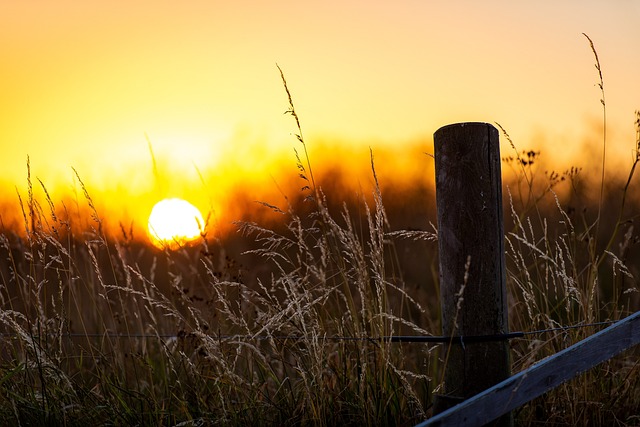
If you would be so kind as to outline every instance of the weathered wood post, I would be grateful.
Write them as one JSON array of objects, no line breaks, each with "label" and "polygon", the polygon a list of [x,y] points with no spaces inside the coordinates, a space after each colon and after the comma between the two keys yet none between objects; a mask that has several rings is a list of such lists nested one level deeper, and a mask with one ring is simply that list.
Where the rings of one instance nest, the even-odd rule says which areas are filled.
[{"label": "weathered wood post", "polygon": [[[439,257],[443,336],[471,336],[503,334],[508,332],[501,177],[498,130],[488,123],[460,123],[442,127],[435,132],[434,139]],[[509,344],[506,340],[467,343],[463,341],[446,347],[442,357],[446,362],[444,379],[445,394],[436,398],[435,412],[440,412],[508,378],[510,374]],[[510,417],[502,421],[508,425]]]}]

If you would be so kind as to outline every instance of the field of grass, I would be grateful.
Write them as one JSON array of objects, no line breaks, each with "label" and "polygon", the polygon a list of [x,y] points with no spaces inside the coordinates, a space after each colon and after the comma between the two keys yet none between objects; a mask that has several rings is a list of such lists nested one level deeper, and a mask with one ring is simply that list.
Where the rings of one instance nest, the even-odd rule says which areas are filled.
[{"label": "field of grass", "polygon": [[[412,425],[431,416],[433,397],[441,390],[445,345],[417,343],[393,343],[376,338],[397,335],[440,335],[436,231],[433,226],[433,188],[419,176],[412,188],[398,188],[377,180],[372,156],[372,192],[352,199],[335,198],[319,176],[315,176],[290,95],[290,112],[298,125],[298,172],[301,177],[301,192],[285,202],[286,208],[264,205],[277,220],[266,225],[249,221],[237,223],[238,234],[219,240],[204,234],[198,244],[175,251],[156,249],[126,236],[115,240],[102,233],[100,212],[95,210],[89,193],[84,198],[92,213],[88,228],[79,234],[54,200],[38,203],[30,190],[23,200],[24,230],[3,230],[0,236],[0,419],[4,425]],[[565,173],[540,172],[545,153],[515,150],[504,158],[507,276],[510,331],[555,330],[511,341],[512,371],[517,372],[596,332],[601,325],[561,330],[557,327],[621,319],[640,308],[638,235],[633,226],[640,210],[636,166],[640,158],[640,116],[636,114],[637,141],[629,141],[636,154],[626,179],[588,179],[582,170],[570,166]],[[632,349],[514,411],[516,425],[640,425],[640,373],[638,351]],[[418,222],[407,228],[407,204],[416,204]],[[416,195],[432,198],[421,208]]]}]

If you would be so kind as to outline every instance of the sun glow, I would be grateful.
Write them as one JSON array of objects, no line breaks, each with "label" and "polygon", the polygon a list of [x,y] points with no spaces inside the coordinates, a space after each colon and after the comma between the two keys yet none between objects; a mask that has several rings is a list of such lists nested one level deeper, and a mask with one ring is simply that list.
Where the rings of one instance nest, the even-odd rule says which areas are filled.
[{"label": "sun glow", "polygon": [[153,242],[156,246],[164,248],[167,247],[174,249],[183,246],[192,242],[198,238],[204,230],[205,223],[202,215],[198,209],[193,205],[185,200],[177,198],[170,198],[168,199],[163,199],[154,206],[148,220],[148,226],[149,234]]}]

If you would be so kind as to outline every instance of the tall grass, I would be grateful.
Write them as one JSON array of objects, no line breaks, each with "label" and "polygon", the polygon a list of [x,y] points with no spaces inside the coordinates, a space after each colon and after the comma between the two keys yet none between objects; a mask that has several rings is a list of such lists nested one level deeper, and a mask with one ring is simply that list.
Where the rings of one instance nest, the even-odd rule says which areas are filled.
[{"label": "tall grass", "polygon": [[[353,203],[332,199],[314,173],[287,82],[281,75],[296,126],[297,166],[302,188],[294,198],[284,198],[284,208],[265,202],[263,206],[282,220],[270,227],[252,221],[237,222],[238,236],[247,248],[242,255],[232,254],[226,243],[203,234],[199,245],[164,251],[139,243],[124,231],[121,240],[105,237],[100,213],[78,175],[82,196],[77,202],[90,210],[90,223],[83,234],[76,233],[68,207],[51,200],[43,183],[37,182],[45,196],[42,204],[36,198],[27,162],[28,195],[19,195],[25,224],[22,236],[7,229],[0,234],[0,330],[3,342],[0,359],[0,418],[8,425],[410,425],[430,417],[433,394],[439,391],[444,357],[438,346],[378,339],[398,335],[440,335],[437,274],[414,274],[416,250],[424,260],[435,259],[436,235],[425,214],[422,230],[397,230],[375,170],[373,153],[371,157],[372,192]],[[541,153],[516,151],[506,163],[514,166],[505,205],[512,221],[506,234],[510,331],[555,330],[511,342],[514,373],[594,333],[598,326],[570,329],[555,328],[619,319],[638,309],[637,237],[632,226],[639,205],[633,179],[640,152],[640,115],[636,113],[636,155],[626,182],[620,183],[620,193],[603,194],[597,212],[615,196],[619,209],[611,222],[607,216],[569,207],[563,186],[576,207],[582,199],[581,171],[577,168],[540,177]],[[517,425],[555,424],[560,425],[630,425],[639,424],[640,380],[637,351],[628,351],[515,411]]]},{"label": "tall grass", "polygon": [[[637,257],[637,244],[639,240],[634,228],[634,221],[638,215],[637,187],[632,186],[640,155],[640,111],[635,116],[636,140],[632,146],[633,156],[627,177],[622,181],[609,182],[605,181],[607,140],[606,105],[602,69],[592,40],[585,34],[595,59],[603,116],[602,151],[599,192],[595,208],[581,192],[581,168],[572,167],[561,174],[554,172],[545,173],[548,182],[536,191],[534,184],[534,165],[540,153],[531,151],[504,159],[520,168],[516,202],[509,192],[509,203],[513,227],[505,236],[509,266],[508,279],[512,301],[510,309],[511,330],[556,330],[533,341],[516,343],[512,348],[515,372],[524,369],[533,363],[587,337],[596,331],[596,326],[564,329],[563,325],[590,325],[618,320],[640,309]],[[518,422],[528,425],[542,422],[553,425],[636,425],[640,420],[639,368],[636,351],[632,350],[591,370],[520,409]],[[569,198],[575,199],[570,203],[561,201],[554,188],[563,181],[569,185]],[[575,209],[575,203],[584,203],[582,210]],[[515,147],[508,134],[502,129],[507,140]],[[589,213],[589,209],[597,211],[595,217]],[[524,193],[520,186],[526,181]],[[587,179],[589,185],[596,183]]]},{"label": "tall grass", "polygon": [[282,210],[272,205],[265,205],[284,219],[281,233],[250,222],[238,223],[238,230],[259,245],[244,254],[261,257],[268,263],[270,275],[246,282],[241,275],[251,273],[251,267],[240,269],[218,244],[203,236],[199,246],[164,252],[129,241],[111,241],[102,233],[101,218],[81,178],[77,178],[94,223],[84,236],[75,236],[69,222],[47,194],[48,212],[35,199],[28,166],[28,195],[23,204],[26,238],[6,232],[0,242],[3,257],[0,322],[4,339],[0,415],[15,424],[119,424],[123,425],[252,424],[278,425],[301,424],[403,424],[425,419],[430,404],[431,374],[438,362],[432,360],[432,348],[402,346],[378,339],[396,333],[430,334],[437,316],[407,291],[399,270],[379,185],[375,184],[372,206],[363,198],[364,220],[353,217],[346,203],[338,213],[330,212],[326,196],[310,177],[310,161],[306,155],[297,162],[305,187],[303,204]]}]

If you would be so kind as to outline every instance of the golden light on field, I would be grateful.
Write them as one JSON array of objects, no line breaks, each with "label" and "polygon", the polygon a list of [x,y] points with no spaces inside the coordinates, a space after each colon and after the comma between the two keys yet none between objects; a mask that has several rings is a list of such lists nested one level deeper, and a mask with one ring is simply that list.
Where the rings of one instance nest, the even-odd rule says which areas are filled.
[{"label": "golden light on field", "polygon": [[199,238],[204,230],[205,222],[201,213],[195,206],[185,200],[177,198],[168,198],[161,201],[155,204],[149,216],[148,225],[149,235],[156,246],[163,248],[166,247],[174,248],[179,247],[194,241]]},{"label": "golden light on field", "polygon": [[[254,205],[237,200],[278,202],[281,189],[301,187],[289,179],[297,177],[293,148],[301,149],[293,135],[298,131],[291,117],[282,113],[289,108],[276,63],[284,70],[316,172],[323,167],[339,170],[345,183],[357,189],[369,177],[368,154],[371,147],[381,179],[386,169],[393,180],[433,179],[425,170],[433,164],[423,153],[432,151],[432,133],[442,125],[464,121],[500,122],[519,148],[540,150],[553,168],[581,167],[598,171],[602,143],[602,110],[593,54],[582,32],[593,38],[602,64],[607,104],[608,168],[623,170],[635,138],[634,117],[640,95],[639,7],[636,2],[481,2],[361,2],[350,0],[312,3],[281,0],[251,4],[210,2],[80,2],[60,0],[39,3],[0,1],[0,153],[0,224],[21,224],[23,215],[15,197],[15,187],[28,199],[25,161],[29,155],[35,195],[43,206],[49,206],[36,178],[45,184],[52,201],[66,200],[70,203],[56,208],[83,211],[82,191],[71,168],[77,171],[105,222],[101,228],[120,235],[121,224],[145,236],[148,213],[157,200],[176,194],[215,214],[215,229],[226,227]],[[511,147],[502,139],[503,153],[510,154]]]}]

